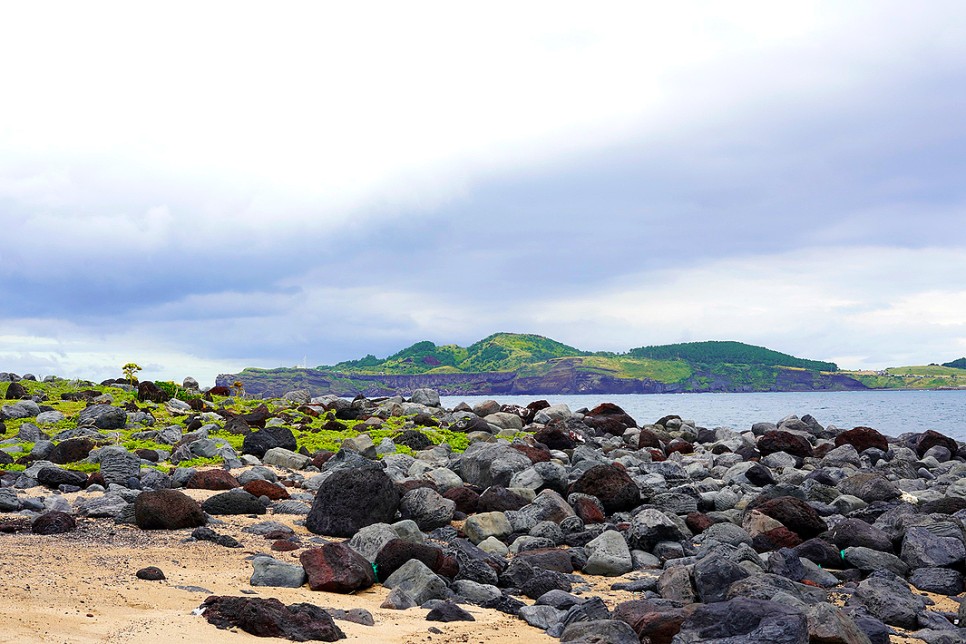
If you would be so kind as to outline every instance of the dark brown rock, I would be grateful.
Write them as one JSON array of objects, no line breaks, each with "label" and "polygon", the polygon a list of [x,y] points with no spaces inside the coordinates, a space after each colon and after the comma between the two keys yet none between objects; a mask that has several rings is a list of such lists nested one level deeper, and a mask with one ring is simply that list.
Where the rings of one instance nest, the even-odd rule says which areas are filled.
[{"label": "dark brown rock", "polygon": [[311,548],[301,553],[299,560],[306,572],[310,590],[343,593],[349,593],[371,587],[375,583],[376,578],[370,562],[343,543],[330,543],[318,548]]},{"label": "dark brown rock", "polygon": [[780,522],[803,539],[808,539],[816,536],[826,531],[828,527],[824,520],[819,516],[815,509],[800,499],[788,496],[784,496],[767,500],[753,508],[749,504],[749,509],[756,509],[766,515]]},{"label": "dark brown rock", "polygon": [[137,496],[134,503],[135,517],[136,524],[142,529],[176,529],[193,528],[205,525],[206,518],[199,504],[183,493],[176,490],[165,489],[154,491],[145,491]]},{"label": "dark brown rock", "polygon": [[623,434],[626,429],[637,427],[636,421],[631,417],[621,408],[615,404],[611,403],[602,403],[586,414],[583,422],[599,431],[609,434],[619,436]]},{"label": "dark brown rock", "polygon": [[188,480],[184,486],[187,489],[228,490],[240,487],[239,481],[226,470],[220,469],[209,469],[205,470],[197,470]]},{"label": "dark brown rock", "polygon": [[542,449],[538,447],[525,445],[512,444],[511,447],[519,451],[528,457],[532,463],[545,462],[549,462],[551,459],[549,449]]},{"label": "dark brown rock", "polygon": [[647,448],[662,449],[661,440],[655,432],[647,428],[641,428],[638,443],[638,448],[641,449]]},{"label": "dark brown rock", "polygon": [[138,570],[136,573],[136,577],[143,580],[156,581],[165,580],[166,577],[160,569],[154,566],[150,566]]},{"label": "dark brown rock", "polygon": [[919,438],[916,443],[916,453],[921,457],[926,451],[935,446],[942,446],[949,450],[951,454],[955,455],[959,449],[958,444],[955,440],[951,438],[933,430],[928,430],[919,436]]},{"label": "dark brown rock", "polygon": [[613,618],[625,622],[630,625],[642,642],[648,642],[652,644],[671,644],[674,637],[680,630],[685,617],[684,609],[655,604],[647,600],[632,600],[619,604],[614,609]]},{"label": "dark brown rock", "polygon": [[477,512],[479,498],[480,496],[477,492],[468,487],[461,486],[452,488],[441,494],[445,498],[456,502],[456,510],[465,514],[469,515]]},{"label": "dark brown rock", "polygon": [[612,465],[597,465],[586,471],[570,488],[569,493],[578,492],[597,497],[603,503],[605,510],[609,513],[633,509],[640,504],[640,491],[637,485],[626,472]]},{"label": "dark brown rock", "polygon": [[345,638],[344,633],[338,628],[329,614],[319,607],[306,603],[299,603],[286,606],[276,599],[222,596],[209,596],[202,604],[204,618],[210,623],[221,629],[238,628],[247,633],[260,637],[278,637],[296,641],[334,641]]},{"label": "dark brown rock", "polygon": [[884,452],[889,450],[888,442],[885,436],[876,430],[868,427],[860,426],[847,431],[843,432],[835,437],[835,446],[838,447],[847,444],[851,445],[859,452],[872,448],[880,449]]},{"label": "dark brown rock", "polygon": [[569,430],[563,424],[550,424],[536,431],[533,439],[545,445],[551,450],[564,450],[576,448],[577,441],[570,434]]},{"label": "dark brown rock", "polygon": [[146,402],[163,403],[171,398],[152,381],[142,381],[138,383],[137,392],[137,399],[141,402]]},{"label": "dark brown rock", "polygon": [[46,459],[57,464],[64,464],[73,463],[85,459],[95,447],[95,443],[91,439],[85,438],[72,438],[63,441],[57,444]]},{"label": "dark brown rock", "polygon": [[801,436],[786,431],[776,430],[772,430],[767,432],[758,439],[757,444],[758,451],[764,456],[777,452],[784,452],[788,454],[802,458],[808,457],[813,455],[813,449],[808,440]]},{"label": "dark brown rock", "polygon": [[247,482],[243,487],[244,490],[257,497],[265,496],[273,501],[284,499],[288,499],[290,496],[288,492],[284,487],[263,479],[257,479]]},{"label": "dark brown rock", "polygon": [[479,497],[477,508],[477,512],[503,511],[512,510],[518,510],[529,504],[528,500],[520,495],[513,492],[502,486],[494,485],[487,488]]},{"label": "dark brown rock", "polygon": [[53,511],[44,514],[36,518],[31,525],[31,531],[33,534],[46,535],[61,534],[75,530],[77,526],[76,522],[72,516],[66,513],[57,511]]}]

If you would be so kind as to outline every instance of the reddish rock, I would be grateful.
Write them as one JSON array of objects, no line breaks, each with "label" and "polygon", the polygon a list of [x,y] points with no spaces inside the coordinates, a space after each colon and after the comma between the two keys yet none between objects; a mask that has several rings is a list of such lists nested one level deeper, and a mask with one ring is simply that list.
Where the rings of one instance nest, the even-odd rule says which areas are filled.
[{"label": "reddish rock", "polygon": [[826,531],[828,527],[824,520],[819,516],[815,509],[800,499],[788,496],[783,496],[767,500],[759,504],[755,503],[749,504],[748,510],[754,509],[780,522],[787,528],[803,539],[809,539]]},{"label": "reddish rock", "polygon": [[274,542],[271,546],[271,550],[280,552],[284,552],[293,551],[299,549],[300,545],[289,540],[285,539],[281,539]]},{"label": "reddish rock", "polygon": [[661,441],[657,434],[651,430],[646,428],[641,428],[638,443],[638,449],[651,448],[661,449],[662,447]]},{"label": "reddish rock", "polygon": [[585,497],[578,497],[574,503],[573,508],[577,516],[586,524],[604,523],[606,520],[606,515],[599,501],[595,503],[593,499]]},{"label": "reddish rock", "polygon": [[205,470],[197,470],[188,480],[184,486],[187,489],[228,490],[240,487],[239,481],[226,470],[220,469],[209,469]]},{"label": "reddish rock", "polygon": [[427,488],[436,491],[437,487],[432,481],[417,479],[408,479],[395,484],[401,495],[403,495],[412,490],[422,488]]},{"label": "reddish rock", "polygon": [[335,641],[345,638],[345,634],[339,628],[328,613],[319,607],[306,603],[299,603],[286,606],[277,599],[271,598],[266,599],[245,597],[217,596],[208,596],[201,606],[204,610],[203,615],[208,622],[221,629],[237,628],[247,633],[260,637],[272,637],[283,638],[295,641]]},{"label": "reddish rock", "polygon": [[50,511],[36,518],[31,525],[31,531],[33,534],[46,535],[61,534],[75,530],[77,526],[76,522],[72,516],[64,512],[56,511]]},{"label": "reddish rock", "polygon": [[498,485],[494,485],[487,488],[479,498],[477,506],[477,512],[505,511],[510,510],[518,510],[529,504],[528,500],[522,496],[503,487]]},{"label": "reddish rock", "polygon": [[716,522],[705,514],[698,512],[692,512],[687,515],[685,519],[686,525],[693,534],[699,534],[707,529]]},{"label": "reddish rock", "polygon": [[511,447],[519,451],[528,457],[532,463],[544,462],[548,462],[552,459],[548,449],[543,449],[533,446],[513,444]]},{"label": "reddish rock", "polygon": [[588,470],[574,483],[570,487],[569,493],[578,492],[597,497],[603,504],[605,510],[609,513],[632,509],[640,504],[640,491],[637,485],[625,471],[611,465],[597,465]]},{"label": "reddish rock", "polygon": [[551,450],[564,450],[576,448],[577,443],[565,426],[552,423],[536,431],[534,435],[534,440],[545,445]]},{"label": "reddish rock", "polygon": [[207,395],[212,396],[224,396],[226,397],[231,395],[231,390],[226,386],[214,386],[206,392]]},{"label": "reddish rock", "polygon": [[452,562],[446,561],[449,559],[439,547],[428,544],[411,542],[400,539],[391,539],[379,552],[375,562],[380,581],[384,581],[394,572],[409,560],[416,559],[423,563],[434,572],[441,574],[444,569],[455,574],[459,570],[452,571]]},{"label": "reddish rock", "polygon": [[813,456],[813,449],[810,443],[805,438],[787,431],[777,430],[772,430],[767,432],[758,439],[757,444],[758,451],[764,456],[777,452],[784,452],[788,454],[802,458]]},{"label": "reddish rock", "polygon": [[476,491],[464,486],[451,488],[441,495],[445,498],[456,502],[456,510],[465,514],[469,515],[477,512],[478,504],[480,496]]},{"label": "reddish rock", "polygon": [[95,443],[90,438],[71,438],[58,443],[48,455],[47,460],[57,464],[64,464],[73,463],[85,459],[95,447]]},{"label": "reddish rock", "polygon": [[798,535],[787,528],[782,526],[757,535],[753,539],[752,547],[758,552],[769,552],[783,548],[793,548],[803,542]]},{"label": "reddish rock", "polygon": [[134,503],[135,523],[142,529],[178,529],[199,527],[205,525],[206,518],[199,504],[195,501],[180,491],[168,489],[153,491],[146,491],[139,494],[136,498]]},{"label": "reddish rock", "polygon": [[656,448],[652,448],[648,450],[653,462],[661,462],[666,460],[666,456],[662,450]]},{"label": "reddish rock", "polygon": [[928,430],[919,436],[919,438],[916,443],[916,452],[920,457],[933,446],[942,446],[949,450],[952,455],[956,454],[959,448],[957,442],[951,438],[933,430]]},{"label": "reddish rock", "polygon": [[330,543],[318,548],[311,548],[301,553],[299,559],[307,575],[310,589],[314,591],[349,593],[371,587],[376,581],[374,572],[370,562],[343,543]]},{"label": "reddish rock", "polygon": [[679,452],[683,454],[691,454],[694,450],[693,445],[689,442],[679,438],[675,438],[668,444],[665,451],[669,455],[675,452]]},{"label": "reddish rock", "polygon": [[876,430],[868,427],[859,426],[847,431],[843,432],[836,437],[834,442],[836,447],[848,444],[852,445],[859,453],[870,448],[881,449],[883,452],[888,451],[888,442],[885,436]]},{"label": "reddish rock", "polygon": [[569,551],[563,549],[553,548],[543,548],[519,552],[513,559],[520,559],[525,561],[534,567],[566,574],[571,574],[575,570],[572,556]]},{"label": "reddish rock", "polygon": [[256,497],[265,496],[272,500],[288,499],[290,496],[288,492],[284,487],[263,479],[254,479],[244,485],[243,489]]},{"label": "reddish rock", "polygon": [[630,625],[642,642],[648,642],[652,644],[671,644],[674,637],[680,630],[685,617],[684,609],[658,605],[646,600],[633,600],[619,604],[614,610],[613,618],[625,622]]},{"label": "reddish rock", "polygon": [[330,451],[323,451],[325,450],[314,453],[309,464],[317,468],[321,469],[328,460],[334,456],[334,453]]},{"label": "reddish rock", "polygon": [[609,434],[619,436],[623,434],[626,429],[637,427],[636,421],[631,417],[620,407],[612,403],[602,403],[586,414],[583,421],[588,425],[599,431]]}]

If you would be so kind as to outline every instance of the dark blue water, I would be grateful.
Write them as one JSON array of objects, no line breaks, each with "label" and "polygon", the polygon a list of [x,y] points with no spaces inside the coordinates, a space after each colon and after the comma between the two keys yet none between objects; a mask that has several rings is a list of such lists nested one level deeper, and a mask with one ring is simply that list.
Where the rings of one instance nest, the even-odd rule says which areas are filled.
[{"label": "dark blue water", "polygon": [[966,390],[951,391],[871,391],[849,392],[660,394],[642,395],[489,396],[443,397],[442,404],[450,409],[461,400],[471,404],[491,398],[503,403],[525,404],[543,398],[552,404],[565,403],[573,410],[592,407],[602,402],[612,402],[619,405],[640,424],[651,423],[668,414],[677,414],[704,427],[729,427],[739,430],[749,430],[753,423],[761,421],[775,422],[789,415],[811,414],[823,425],[831,424],[841,428],[869,426],[891,436],[934,429],[960,440],[966,440]]}]

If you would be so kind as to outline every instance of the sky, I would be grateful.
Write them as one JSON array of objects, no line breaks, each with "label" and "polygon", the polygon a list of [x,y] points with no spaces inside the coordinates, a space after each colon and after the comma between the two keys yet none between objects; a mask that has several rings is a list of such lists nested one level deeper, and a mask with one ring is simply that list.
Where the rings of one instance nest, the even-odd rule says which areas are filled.
[{"label": "sky", "polygon": [[383,2],[1,3],[0,15],[0,371],[101,379],[120,376],[123,363],[138,362],[144,379],[196,378],[203,384],[244,367],[315,366],[369,355],[384,357],[419,340],[467,345],[499,331],[541,334],[586,350],[623,351],[645,345],[714,339],[737,340],[856,369],[950,361],[966,350],[966,2],[837,2],[523,3]]}]

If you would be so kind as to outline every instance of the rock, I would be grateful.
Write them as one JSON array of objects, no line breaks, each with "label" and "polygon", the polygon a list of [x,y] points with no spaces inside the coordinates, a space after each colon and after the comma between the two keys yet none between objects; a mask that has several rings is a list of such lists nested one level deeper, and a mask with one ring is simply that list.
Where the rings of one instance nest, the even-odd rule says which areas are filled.
[{"label": "rock", "polygon": [[637,423],[622,408],[612,403],[602,403],[591,410],[585,415],[583,420],[586,424],[599,431],[608,434],[619,436],[623,434],[626,429],[631,428],[637,428]]},{"label": "rock", "polygon": [[312,548],[303,552],[299,559],[308,577],[309,588],[315,591],[349,593],[371,587],[376,580],[372,564],[344,543],[331,543],[318,548]]},{"label": "rock", "polygon": [[753,509],[778,521],[805,540],[827,531],[828,527],[818,514],[815,509],[800,499],[789,496],[782,496],[765,501]]},{"label": "rock", "polygon": [[222,629],[237,628],[247,633],[261,637],[278,637],[296,641],[316,640],[321,641],[335,641],[345,638],[344,633],[335,624],[330,615],[320,608],[311,604],[299,603],[286,606],[276,599],[221,596],[209,596],[201,605],[205,619],[210,623]]},{"label": "rock", "polygon": [[874,448],[886,452],[889,448],[887,438],[875,429],[860,426],[836,435],[834,443],[836,447],[847,444],[852,445],[860,453],[867,449]]},{"label": "rock", "polygon": [[282,486],[263,479],[255,479],[249,481],[242,486],[245,491],[257,497],[265,496],[273,501],[287,499],[291,496],[286,489]]},{"label": "rock", "polygon": [[956,454],[959,448],[958,443],[953,439],[933,430],[928,430],[922,433],[916,442],[916,453],[920,458],[931,448],[937,446],[945,447],[952,454]]},{"label": "rock", "polygon": [[438,392],[432,389],[426,388],[412,390],[411,398],[411,402],[428,407],[439,408],[440,406],[440,398]]},{"label": "rock", "polygon": [[378,523],[364,527],[357,532],[348,543],[349,547],[361,555],[371,563],[375,563],[379,553],[388,542],[398,538],[396,531],[390,525],[383,523]]},{"label": "rock", "polygon": [[690,574],[687,568],[683,566],[672,566],[665,569],[658,579],[657,586],[657,591],[662,598],[687,604],[692,603],[696,601],[696,597],[692,583]]},{"label": "rock", "polygon": [[911,527],[906,530],[902,543],[901,559],[912,568],[954,566],[962,563],[966,557],[966,548],[961,538],[937,536],[927,529],[922,527]]},{"label": "rock", "polygon": [[590,575],[613,576],[619,576],[631,571],[633,567],[633,562],[630,551],[624,538],[619,532],[609,530],[602,533],[585,545],[584,549],[588,556],[587,562],[583,568],[583,572]]},{"label": "rock", "polygon": [[398,589],[408,595],[418,606],[431,599],[446,599],[451,594],[445,582],[422,562],[414,559],[407,562],[382,583],[386,587],[392,589]]},{"label": "rock", "polygon": [[377,523],[388,523],[392,521],[400,502],[400,495],[392,481],[382,469],[339,469],[332,472],[320,486],[305,524],[308,529],[314,533],[340,537],[351,537],[363,527]]},{"label": "rock", "polygon": [[529,605],[522,607],[519,611],[519,617],[525,621],[529,625],[542,630],[546,630],[559,623],[566,612],[548,605]]},{"label": "rock", "polygon": [[956,570],[940,567],[923,567],[913,570],[909,577],[909,583],[919,590],[952,596],[962,593],[964,589],[964,582],[962,574]]},{"label": "rock", "polygon": [[207,527],[198,527],[193,530],[191,534],[192,538],[199,541],[209,541],[221,546],[229,548],[238,548],[242,546],[237,540],[229,535],[218,534],[213,530]]},{"label": "rock", "polygon": [[651,508],[646,508],[632,518],[630,527],[627,533],[627,542],[631,548],[650,552],[657,543],[665,541],[679,541],[685,538],[685,534],[677,523],[661,511]]},{"label": "rock", "polygon": [[799,435],[787,431],[775,430],[767,432],[758,439],[757,443],[757,447],[762,456],[766,456],[773,453],[782,452],[801,458],[809,457],[813,455],[812,445],[806,439]]},{"label": "rock", "polygon": [[682,624],[680,632],[674,639],[674,644],[782,644],[807,644],[809,640],[807,621],[805,614],[792,607],[776,602],[738,597],[727,601],[697,605]]},{"label": "rock", "polygon": [[56,489],[61,485],[66,485],[78,487],[82,487],[86,486],[87,480],[87,476],[80,472],[72,471],[54,467],[45,467],[37,473],[37,481],[43,485],[51,489]]},{"label": "rock", "polygon": [[626,472],[612,465],[597,465],[586,471],[571,487],[569,492],[587,494],[599,499],[608,513],[630,510],[640,504],[640,490],[637,485]]},{"label": "rock", "polygon": [[294,452],[297,448],[297,443],[294,435],[289,428],[282,426],[268,427],[246,435],[243,442],[242,453],[254,455],[260,459],[264,457],[267,451],[273,448],[282,448]]},{"label": "rock", "polygon": [[460,473],[465,482],[485,488],[495,485],[508,486],[513,474],[524,470],[531,466],[531,460],[520,452],[504,444],[498,443],[491,444],[479,442],[470,445],[464,453],[460,462]]},{"label": "rock", "polygon": [[523,420],[518,414],[503,412],[502,411],[487,415],[483,419],[485,422],[502,430],[519,431],[523,430]]},{"label": "rock", "polygon": [[241,489],[227,491],[210,497],[203,502],[201,508],[210,515],[259,515],[266,513],[266,508],[257,497]]},{"label": "rock", "polygon": [[862,472],[841,480],[836,486],[843,494],[848,494],[859,498],[868,503],[891,500],[899,497],[901,492],[895,484],[880,474],[867,472]]},{"label": "rock", "polygon": [[383,546],[376,558],[375,563],[378,578],[383,581],[408,561],[415,559],[421,561],[435,573],[451,577],[457,575],[458,567],[455,560],[444,555],[443,550],[434,545],[413,542],[402,539],[393,539]]},{"label": "rock", "polygon": [[647,642],[651,644],[671,644],[673,637],[679,632],[685,617],[685,612],[680,608],[658,605],[647,600],[632,600],[619,604],[614,610],[613,617],[628,623],[639,637],[641,642]]},{"label": "rock", "polygon": [[572,623],[567,626],[561,635],[560,642],[568,644],[639,644],[640,640],[637,633],[626,622],[617,620],[596,620]]},{"label": "rock", "polygon": [[826,602],[821,602],[809,606],[806,610],[809,640],[810,644],[871,644],[869,638],[859,627],[854,620],[842,610]]},{"label": "rock", "polygon": [[142,529],[181,529],[202,526],[206,523],[206,518],[199,504],[183,493],[175,490],[142,491],[134,501],[135,521],[138,527]]},{"label": "rock", "polygon": [[229,490],[240,487],[240,482],[226,470],[220,469],[208,469],[206,470],[198,470],[189,478],[184,487],[188,489],[223,490]]},{"label": "rock", "polygon": [[100,472],[107,484],[118,484],[127,488],[131,479],[136,479],[140,476],[141,459],[135,454],[128,452],[122,447],[115,448],[111,447],[100,450]]},{"label": "rock", "polygon": [[306,573],[302,566],[286,563],[267,556],[255,556],[252,561],[253,571],[250,581],[251,586],[261,586],[295,588],[301,587],[306,582]]},{"label": "rock", "polygon": [[879,570],[887,570],[899,575],[905,575],[908,570],[907,564],[897,557],[889,553],[873,550],[863,547],[847,547],[842,552],[842,557],[846,562],[865,573],[870,573]]},{"label": "rock", "polygon": [[408,492],[402,497],[399,508],[401,518],[414,520],[421,530],[427,532],[448,525],[452,520],[456,506],[455,502],[445,498],[435,491],[428,488],[419,488]]},{"label": "rock", "polygon": [[862,605],[875,617],[890,625],[910,629],[916,628],[918,621],[918,615],[925,607],[925,599],[912,593],[902,580],[890,572],[879,570],[861,582],[847,602],[849,606]]},{"label": "rock", "polygon": [[96,427],[97,429],[110,430],[123,429],[127,423],[127,414],[125,410],[105,404],[96,404],[85,408],[78,413],[77,424],[78,427]]},{"label": "rock", "polygon": [[475,618],[469,613],[451,601],[446,600],[435,605],[426,616],[427,621],[449,622],[460,621],[475,621]]},{"label": "rock", "polygon": [[31,531],[33,534],[46,535],[61,534],[75,530],[77,526],[73,517],[69,514],[59,511],[52,511],[44,514],[36,518],[31,525]]},{"label": "rock", "polygon": [[511,526],[504,512],[487,512],[476,514],[468,518],[464,524],[463,530],[469,540],[474,544],[478,544],[491,537],[501,539],[510,535],[513,531]]},{"label": "rock", "polygon": [[150,581],[159,581],[167,579],[162,570],[154,566],[149,566],[138,570],[135,574],[138,579]]},{"label": "rock", "polygon": [[95,446],[94,442],[88,438],[72,438],[57,443],[46,459],[57,464],[64,464],[73,463],[87,458]]},{"label": "rock", "polygon": [[720,602],[725,600],[731,584],[749,576],[748,572],[737,563],[727,558],[708,555],[694,564],[693,575],[694,586],[700,601],[705,603]]},{"label": "rock", "polygon": [[834,545],[841,549],[856,546],[868,548],[884,552],[892,552],[892,542],[888,535],[880,529],[859,519],[845,519],[834,526],[830,531],[828,537]]},{"label": "rock", "polygon": [[311,460],[308,456],[302,455],[284,447],[272,447],[266,451],[262,459],[263,464],[286,469],[299,470],[307,466]]},{"label": "rock", "polygon": [[509,510],[519,510],[529,503],[528,499],[500,485],[494,485],[487,488],[479,497],[477,504],[477,512],[492,512],[496,511],[503,512]]}]

